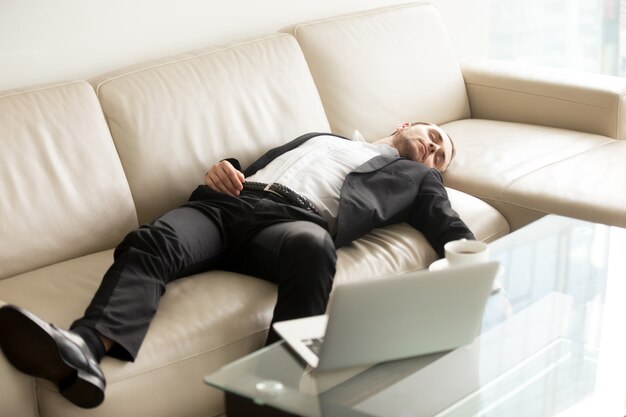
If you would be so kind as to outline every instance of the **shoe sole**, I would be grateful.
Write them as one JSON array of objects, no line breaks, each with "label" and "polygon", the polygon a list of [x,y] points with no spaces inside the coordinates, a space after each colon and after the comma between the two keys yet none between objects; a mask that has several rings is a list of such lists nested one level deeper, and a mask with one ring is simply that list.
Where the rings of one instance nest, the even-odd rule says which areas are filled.
[{"label": "shoe sole", "polygon": [[8,361],[19,370],[31,376],[48,380],[55,384],[63,396],[76,405],[83,408],[92,408],[101,404],[104,399],[104,383],[98,378],[74,367],[66,362],[60,353],[57,343],[50,333],[51,326],[37,317],[17,307],[11,306],[0,307],[0,346]]}]

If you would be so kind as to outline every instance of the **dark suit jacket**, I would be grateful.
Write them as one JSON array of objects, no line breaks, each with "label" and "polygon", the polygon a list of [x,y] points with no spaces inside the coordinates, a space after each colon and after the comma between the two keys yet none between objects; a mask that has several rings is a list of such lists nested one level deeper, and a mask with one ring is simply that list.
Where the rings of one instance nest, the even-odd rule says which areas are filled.
[{"label": "dark suit jacket", "polygon": [[[424,234],[426,238],[440,256],[444,255],[443,246],[449,241],[463,238],[474,239],[473,234],[451,206],[439,171],[426,167],[422,164],[399,157],[391,157],[382,155],[373,158],[349,173],[342,187],[340,194],[337,231],[334,241],[337,248],[347,244],[369,232],[374,228],[395,223],[406,222]],[[309,133],[279,147],[271,149],[243,172],[246,177],[250,176],[284,153],[297,147],[313,137],[328,134],[324,133]],[[242,170],[239,162],[235,159],[228,159],[236,168]]]}]

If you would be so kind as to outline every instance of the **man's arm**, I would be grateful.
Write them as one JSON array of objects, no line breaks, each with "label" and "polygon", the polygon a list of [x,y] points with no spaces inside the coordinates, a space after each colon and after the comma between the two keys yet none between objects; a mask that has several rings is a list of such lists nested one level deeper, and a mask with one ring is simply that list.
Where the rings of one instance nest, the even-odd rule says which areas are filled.
[{"label": "man's arm", "polygon": [[444,245],[450,241],[464,238],[469,239],[475,239],[474,235],[467,226],[460,218],[457,212],[452,208],[440,174],[437,170],[431,169],[424,178],[409,217],[409,223],[414,227],[422,232],[440,257],[444,256]]},{"label": "man's arm", "polygon": [[269,150],[244,171],[236,158],[227,158],[219,162],[211,167],[205,176],[204,183],[209,187],[215,191],[237,196],[243,188],[242,184],[247,176],[251,176],[264,167],[277,157],[299,146],[303,143],[312,138],[321,135],[329,135],[344,139],[346,138],[329,133],[321,133],[313,132],[302,135],[293,140],[275,148]]},{"label": "man's arm", "polygon": [[228,158],[230,159],[225,159],[213,165],[205,175],[204,180],[205,185],[215,191],[234,196],[238,196],[243,188],[243,183],[245,180],[245,176],[240,170],[240,163],[235,159]]}]

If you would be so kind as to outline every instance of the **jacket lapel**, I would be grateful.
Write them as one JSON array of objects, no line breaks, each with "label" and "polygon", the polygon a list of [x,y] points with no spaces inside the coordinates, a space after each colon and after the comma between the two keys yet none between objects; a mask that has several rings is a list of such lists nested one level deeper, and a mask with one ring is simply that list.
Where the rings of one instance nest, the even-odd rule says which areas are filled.
[{"label": "jacket lapel", "polygon": [[254,174],[259,170],[263,168],[276,158],[285,153],[296,148],[305,142],[314,137],[322,135],[333,136],[344,139],[348,139],[341,136],[328,133],[311,132],[303,135],[285,144],[270,150],[263,155],[243,171],[246,178]]},{"label": "jacket lapel", "polygon": [[341,188],[337,221],[337,232],[334,238],[336,248],[340,247],[351,241],[354,235],[362,234],[363,226],[356,220],[364,218],[368,221],[369,227],[373,226],[371,222],[380,214],[388,211],[384,209],[392,203],[384,200],[385,190],[379,188],[389,185],[381,179],[385,176],[377,173],[402,158],[385,155],[379,155],[369,160],[348,174]]}]

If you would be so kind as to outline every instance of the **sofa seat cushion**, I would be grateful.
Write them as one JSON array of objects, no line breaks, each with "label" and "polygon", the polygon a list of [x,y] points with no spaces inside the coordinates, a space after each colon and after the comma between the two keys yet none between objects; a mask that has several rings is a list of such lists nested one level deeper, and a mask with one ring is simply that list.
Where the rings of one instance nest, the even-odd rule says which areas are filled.
[{"label": "sofa seat cushion", "polygon": [[[337,271],[334,284],[339,284],[367,279],[374,279],[426,268],[437,259],[437,255],[421,233],[405,223],[401,223],[373,230],[365,236],[338,250]],[[465,193],[452,189],[447,189],[453,207],[479,240],[490,242],[499,238],[509,233],[510,228],[503,216],[495,209],[481,200]]]},{"label": "sofa seat cushion", "polygon": [[[106,401],[89,414],[96,416],[123,415],[128,409],[128,404],[136,403],[134,416],[169,415],[214,415],[223,411],[220,392],[204,385],[201,378],[211,371],[262,346],[276,297],[275,285],[255,278],[221,271],[214,271],[180,279],[168,285],[155,318],[135,362],[131,363],[105,357],[102,364],[107,380]],[[98,286],[102,276],[112,261],[112,251],[105,251],[50,266],[0,281],[0,300],[25,307],[46,320],[66,328],[83,313]],[[70,404],[47,381],[37,381],[36,389],[41,415],[66,417],[83,415],[85,411]]]},{"label": "sofa seat cushion", "polygon": [[626,181],[626,141],[620,139],[539,169],[521,178],[509,187],[501,198],[511,204],[528,207],[548,213],[554,213],[596,222],[626,227],[626,193],[623,188]]},{"label": "sofa seat cushion", "polygon": [[[621,149],[616,140],[603,136],[557,128],[498,121],[467,119],[446,124],[442,126],[454,140],[457,150],[457,156],[443,177],[447,186],[475,195],[493,205],[503,213],[513,230],[547,213],[569,215],[580,214],[580,210],[570,210],[571,201],[593,200],[593,191],[581,186],[581,182],[571,180],[579,175],[573,167],[577,161],[584,161],[592,155],[602,155],[604,149]],[[615,156],[615,163],[599,170],[606,170],[603,180],[609,178],[609,170],[617,168],[619,158]],[[599,212],[588,220],[602,221],[609,219]],[[592,177],[599,179],[599,172],[592,174],[592,163],[586,168]],[[620,176],[611,174],[612,181],[616,181]],[[608,200],[617,202],[615,196]],[[597,201],[603,204],[607,201]]]}]

